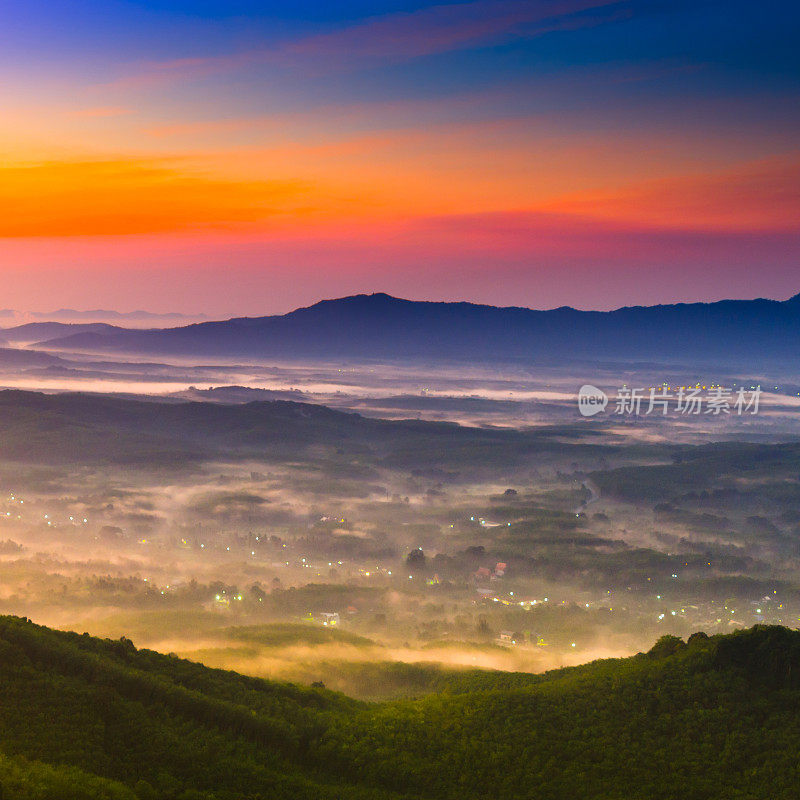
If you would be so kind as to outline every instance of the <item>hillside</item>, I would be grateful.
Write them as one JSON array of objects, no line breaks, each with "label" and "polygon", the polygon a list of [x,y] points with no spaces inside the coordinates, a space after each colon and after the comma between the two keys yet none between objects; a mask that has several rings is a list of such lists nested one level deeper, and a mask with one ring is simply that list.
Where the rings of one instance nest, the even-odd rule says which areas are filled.
[{"label": "hillside", "polygon": [[[0,752],[0,781],[4,798],[24,797],[195,798],[226,797],[381,797],[335,786],[326,787],[308,777],[318,770],[310,751],[311,741],[335,714],[351,713],[357,703],[330,693],[270,683],[218,671],[148,651],[137,651],[128,640],[113,642],[51,631],[16,618],[1,618],[0,623]],[[328,776],[327,783],[339,783],[335,776]]]},{"label": "hillside", "polygon": [[[750,363],[761,365],[766,357],[775,361],[796,356],[800,348],[800,295],[784,302],[763,299],[623,308],[608,312],[582,311],[567,307],[544,311],[515,307],[505,308],[467,303],[421,302],[398,299],[382,293],[328,300],[283,315],[202,323],[163,330],[138,331],[110,328],[77,330],[48,337],[43,346],[53,349],[181,355],[293,358],[361,358],[485,360],[519,360],[529,363],[556,363],[565,359],[659,359],[679,363],[711,361],[718,365]],[[18,336],[12,329],[5,336]]]},{"label": "hillside", "polygon": [[63,461],[133,463],[175,463],[224,457],[257,457],[270,460],[296,459],[311,454],[349,463],[362,458],[398,465],[497,463],[514,463],[524,454],[567,447],[559,438],[561,431],[544,429],[529,434],[508,429],[483,429],[416,420],[390,421],[364,417],[315,404],[278,400],[229,405],[210,402],[182,402],[166,403],[87,394],[46,394],[12,390],[0,391],[0,456],[7,460],[51,463]]},{"label": "hillside", "polygon": [[41,628],[21,618],[0,619],[0,777],[4,798],[208,798],[306,797],[569,798],[726,798],[794,798],[800,775],[796,756],[800,742],[800,633],[768,626],[713,638],[695,634],[688,643],[666,636],[649,653],[535,676],[503,673],[455,673],[449,688],[419,700],[367,705],[321,689],[305,689],[220,671],[134,647],[130,640],[111,641]]}]

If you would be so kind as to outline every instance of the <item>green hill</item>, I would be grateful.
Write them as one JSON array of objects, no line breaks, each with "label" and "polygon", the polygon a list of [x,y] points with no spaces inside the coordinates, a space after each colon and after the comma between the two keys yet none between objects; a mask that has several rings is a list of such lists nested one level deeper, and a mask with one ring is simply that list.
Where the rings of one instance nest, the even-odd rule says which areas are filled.
[{"label": "green hill", "polygon": [[2,798],[207,798],[498,798],[731,799],[796,798],[800,774],[800,632],[763,626],[725,636],[694,635],[688,643],[666,636],[648,653],[535,676],[503,673],[458,673],[441,691],[419,700],[366,704],[335,693],[260,680],[135,648],[129,640],[112,641],[50,630],[20,618],[0,619],[0,785]]}]

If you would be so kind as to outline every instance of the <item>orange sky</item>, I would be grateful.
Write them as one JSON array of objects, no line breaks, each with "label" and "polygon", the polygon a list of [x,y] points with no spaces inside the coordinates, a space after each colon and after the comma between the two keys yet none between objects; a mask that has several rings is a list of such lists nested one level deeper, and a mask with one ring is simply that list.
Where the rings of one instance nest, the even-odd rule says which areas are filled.
[{"label": "orange sky", "polygon": [[[147,8],[131,19],[86,19],[71,33],[44,30],[38,49],[22,46],[28,19],[13,19],[20,34],[1,61],[0,256],[8,304],[30,309],[112,303],[211,313],[258,313],[353,290],[385,290],[409,296],[459,298],[540,306],[567,303],[601,308],[632,302],[693,298],[696,289],[714,296],[792,293],[798,246],[800,159],[796,114],[785,105],[786,75],[769,75],[755,58],[745,65],[719,64],[692,39],[670,42],[657,25],[679,24],[683,12],[711,26],[715,17],[703,6],[659,19],[641,3],[575,2],[510,3],[485,0],[456,7],[419,4],[362,18],[285,19],[279,25],[274,16],[191,18],[184,9]],[[590,291],[578,279],[600,265],[615,277]],[[187,281],[199,288],[191,297],[168,295]],[[294,275],[306,275],[304,289],[280,286]],[[163,290],[154,295],[151,274],[157,262]],[[725,31],[731,48],[746,28]],[[91,32],[102,45],[78,47]],[[650,48],[627,42],[632,29]],[[708,280],[697,282],[698,269],[710,270]],[[754,268],[766,283],[753,284]]]}]

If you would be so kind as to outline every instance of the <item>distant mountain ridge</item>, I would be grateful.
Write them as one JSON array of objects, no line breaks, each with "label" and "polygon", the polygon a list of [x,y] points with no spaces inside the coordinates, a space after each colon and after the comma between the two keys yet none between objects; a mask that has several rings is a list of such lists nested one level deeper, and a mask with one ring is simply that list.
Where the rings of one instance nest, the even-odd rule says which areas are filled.
[{"label": "distant mountain ridge", "polygon": [[[499,307],[461,302],[410,301],[379,293],[323,301],[282,315],[198,323],[176,328],[145,330],[108,328],[76,331],[44,339],[37,346],[54,349],[151,354],[285,358],[402,359],[518,361],[537,363],[600,358],[610,360],[646,359],[724,363],[759,362],[797,357],[800,353],[800,294],[785,301],[761,299],[685,304],[625,307],[610,312],[582,311],[567,307],[543,311],[519,307]],[[14,329],[3,333],[10,340]]]},{"label": "distant mountain ridge", "polygon": [[49,312],[33,311],[23,311],[5,308],[0,310],[0,320],[7,319],[14,321],[37,321],[74,323],[119,321],[128,322],[150,322],[155,324],[176,323],[185,323],[209,319],[206,314],[187,314],[176,312],[166,312],[162,313],[139,310],[124,312],[108,309],[98,309],[80,310],[69,308],[61,308]]},{"label": "distant mountain ridge", "polygon": [[41,340],[56,339],[78,334],[114,332],[125,332],[129,329],[109,325],[105,323],[85,323],[41,322],[29,322],[2,331],[2,337],[8,342],[19,344],[33,343]]}]

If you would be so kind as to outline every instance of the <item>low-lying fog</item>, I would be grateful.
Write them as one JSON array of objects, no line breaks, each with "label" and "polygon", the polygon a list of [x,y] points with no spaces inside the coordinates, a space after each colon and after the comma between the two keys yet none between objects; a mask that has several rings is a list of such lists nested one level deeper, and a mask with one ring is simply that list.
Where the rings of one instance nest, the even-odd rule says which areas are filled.
[{"label": "low-lying fog", "polygon": [[[800,615],[800,455],[769,443],[797,440],[797,380],[793,377],[681,374],[679,370],[554,368],[536,371],[509,366],[339,365],[145,364],[60,355],[65,364],[2,366],[4,386],[52,392],[72,390],[159,396],[159,400],[240,403],[261,399],[296,399],[391,419],[419,418],[544,431],[547,444],[511,465],[478,450],[456,466],[406,453],[402,466],[370,453],[343,463],[299,453],[296,461],[242,458],[178,466],[113,464],[113,440],[108,465],[0,462],[0,612],[29,616],[37,622],[113,637],[253,674],[329,685],[367,698],[420,693],[436,687],[442,669],[472,668],[534,671],[647,649],[662,634],[725,631],[764,620],[796,625]],[[620,385],[764,384],[759,415],[627,416],[608,412],[593,420],[579,417],[574,394],[586,382],[615,393]],[[724,449],[700,466],[669,448],[675,443],[704,444],[732,439],[764,450]]]},{"label": "low-lying fog", "polygon": [[510,364],[330,363],[237,362],[171,358],[162,362],[142,361],[132,356],[107,357],[81,353],[49,352],[26,348],[0,349],[0,387],[45,392],[85,392],[154,397],[166,401],[192,400],[233,404],[276,398],[316,403],[387,419],[415,418],[464,424],[519,427],[577,422],[576,393],[583,384],[595,385],[613,397],[621,387],[703,386],[762,387],[762,412],[754,419],[699,415],[673,417],[667,426],[656,415],[633,418],[613,414],[613,400],[606,414],[592,421],[611,426],[625,423],[625,435],[647,440],[696,441],[696,436],[792,435],[800,402],[800,375],[709,370],[671,365],[575,364],[534,368]]}]

